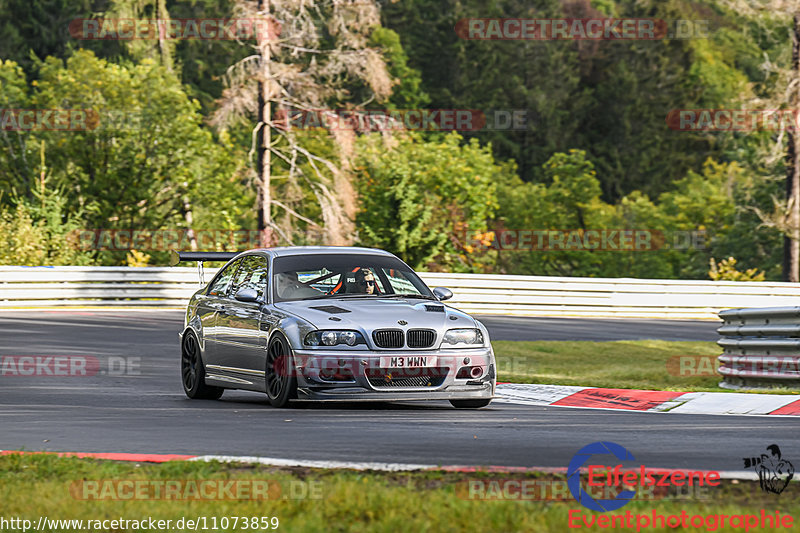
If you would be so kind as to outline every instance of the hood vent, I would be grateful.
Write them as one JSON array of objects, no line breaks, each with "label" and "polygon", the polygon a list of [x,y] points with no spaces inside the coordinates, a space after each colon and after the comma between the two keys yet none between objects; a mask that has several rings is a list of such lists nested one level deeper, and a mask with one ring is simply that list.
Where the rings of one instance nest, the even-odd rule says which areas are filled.
[{"label": "hood vent", "polygon": [[334,305],[327,305],[323,306],[313,306],[309,308],[333,314],[351,313],[351,311],[342,308]]},{"label": "hood vent", "polygon": [[434,305],[426,304],[424,309],[428,312],[439,312],[444,313],[445,311],[445,307],[440,305]]}]

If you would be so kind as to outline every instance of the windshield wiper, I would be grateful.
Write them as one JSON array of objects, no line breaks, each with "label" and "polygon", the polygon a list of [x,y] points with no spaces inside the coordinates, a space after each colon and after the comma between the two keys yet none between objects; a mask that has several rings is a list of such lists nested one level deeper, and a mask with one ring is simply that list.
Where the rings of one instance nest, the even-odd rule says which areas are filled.
[{"label": "windshield wiper", "polygon": [[395,293],[391,294],[380,296],[386,298],[412,298],[417,299],[436,300],[436,298],[434,297],[421,294],[405,293]]},{"label": "windshield wiper", "polygon": [[303,298],[296,300],[283,300],[286,301],[306,301],[324,299],[343,299],[366,298],[398,298],[421,299],[438,301],[435,297],[419,294],[400,294],[396,293],[388,294],[374,294],[352,293],[347,293],[343,294],[324,294],[317,296],[312,296]]},{"label": "windshield wiper", "polygon": [[375,294],[353,293],[346,293],[339,295],[330,295],[331,298],[411,298],[431,300],[436,300],[435,297],[419,294],[399,294],[395,293],[387,294]]},{"label": "windshield wiper", "polygon": [[373,294],[355,293],[347,293],[338,295],[336,294],[329,296],[335,298],[372,298],[380,296]]}]

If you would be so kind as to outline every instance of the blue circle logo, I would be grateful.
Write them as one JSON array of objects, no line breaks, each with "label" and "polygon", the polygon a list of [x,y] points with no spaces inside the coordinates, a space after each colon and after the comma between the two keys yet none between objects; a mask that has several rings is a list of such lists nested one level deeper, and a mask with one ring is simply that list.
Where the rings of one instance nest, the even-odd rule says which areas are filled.
[{"label": "blue circle logo", "polygon": [[634,456],[622,446],[612,442],[594,442],[584,447],[578,451],[569,463],[567,475],[568,477],[567,484],[572,495],[578,503],[591,510],[601,512],[613,511],[625,506],[636,495],[636,491],[622,491],[613,499],[604,499],[596,500],[583,489],[580,482],[581,467],[594,455],[604,455],[609,454],[615,456],[619,461],[634,460]]}]

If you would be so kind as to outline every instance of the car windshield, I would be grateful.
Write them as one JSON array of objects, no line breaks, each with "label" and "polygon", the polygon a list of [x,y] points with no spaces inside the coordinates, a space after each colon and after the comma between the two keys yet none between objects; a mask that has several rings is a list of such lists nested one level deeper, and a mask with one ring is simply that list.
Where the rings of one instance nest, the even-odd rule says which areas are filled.
[{"label": "car windshield", "polygon": [[366,298],[407,296],[417,298],[435,299],[426,285],[410,268],[397,258],[379,255],[359,254],[320,254],[279,257],[274,260],[273,277],[273,296],[275,302],[331,298]]}]

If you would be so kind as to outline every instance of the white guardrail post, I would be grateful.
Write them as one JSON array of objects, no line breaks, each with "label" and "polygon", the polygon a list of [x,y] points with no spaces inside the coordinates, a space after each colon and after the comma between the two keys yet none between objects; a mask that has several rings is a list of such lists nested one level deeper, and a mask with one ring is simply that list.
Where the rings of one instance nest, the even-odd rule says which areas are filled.
[{"label": "white guardrail post", "polygon": [[721,311],[718,316],[725,322],[717,331],[722,337],[718,342],[725,352],[719,357],[720,364],[719,372],[723,377],[723,382],[719,385],[728,388],[800,387],[800,307],[769,307],[771,308],[735,309]]},{"label": "white guardrail post", "polygon": [[[800,302],[800,284],[772,282],[727,282],[618,278],[579,278],[482,274],[421,273],[421,277],[430,287],[445,286],[455,292],[451,304],[470,313],[501,315],[716,319],[719,311],[730,308],[793,305]],[[196,267],[34,267],[0,266],[0,308],[67,306],[116,306],[181,307],[200,286]],[[207,269],[204,277],[208,282],[217,270]]]}]

